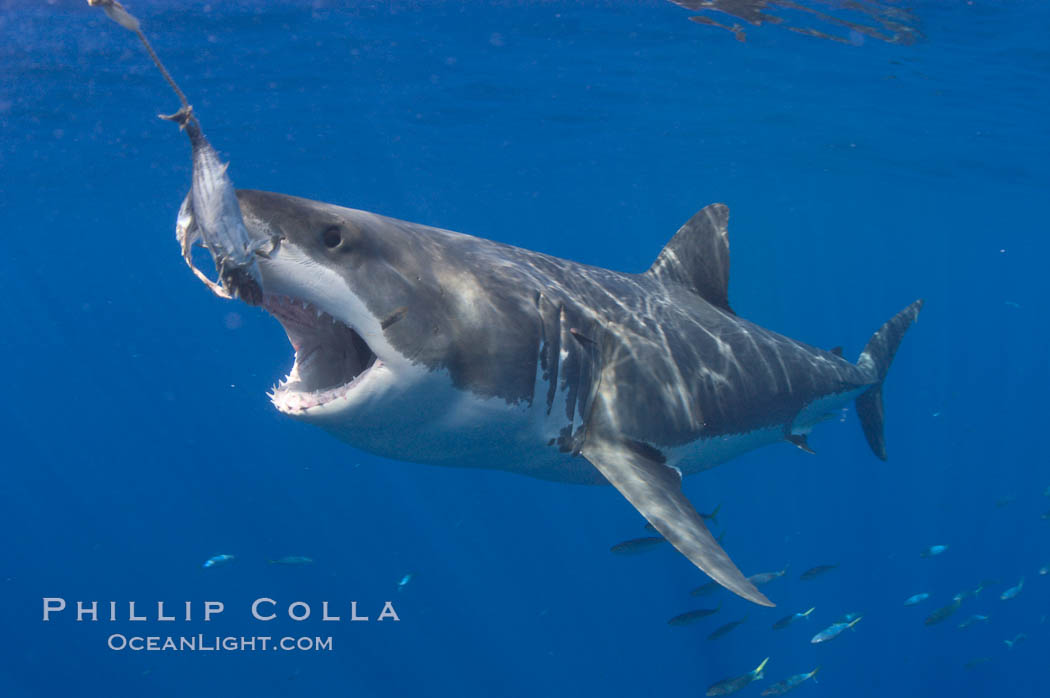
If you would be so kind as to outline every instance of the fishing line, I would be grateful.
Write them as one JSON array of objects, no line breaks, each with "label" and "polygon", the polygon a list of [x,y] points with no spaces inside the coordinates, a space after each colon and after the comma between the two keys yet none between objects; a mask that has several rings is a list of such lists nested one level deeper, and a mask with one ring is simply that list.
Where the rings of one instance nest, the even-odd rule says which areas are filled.
[{"label": "fishing line", "polygon": [[182,105],[182,111],[190,118],[192,109],[185,95],[177,84],[164,65],[141,29],[139,20],[128,12],[117,0],[87,0],[90,6],[101,7],[109,18],[123,27],[136,34],[146,49],[153,62],[176,94]]}]

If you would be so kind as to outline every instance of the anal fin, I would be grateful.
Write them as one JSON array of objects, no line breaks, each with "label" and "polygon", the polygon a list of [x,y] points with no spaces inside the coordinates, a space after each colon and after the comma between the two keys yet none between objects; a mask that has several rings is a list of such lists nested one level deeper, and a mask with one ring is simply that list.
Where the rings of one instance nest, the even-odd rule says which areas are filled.
[{"label": "anal fin", "polygon": [[816,452],[808,445],[807,436],[804,434],[787,434],[785,437],[786,440],[805,452],[809,454],[815,454]]},{"label": "anal fin", "polygon": [[581,452],[626,498],[670,543],[716,582],[742,597],[760,605],[769,606],[775,605],[745,577],[710,533],[699,514],[682,492],[680,472],[662,463],[659,452],[644,445],[594,438],[589,438]]}]

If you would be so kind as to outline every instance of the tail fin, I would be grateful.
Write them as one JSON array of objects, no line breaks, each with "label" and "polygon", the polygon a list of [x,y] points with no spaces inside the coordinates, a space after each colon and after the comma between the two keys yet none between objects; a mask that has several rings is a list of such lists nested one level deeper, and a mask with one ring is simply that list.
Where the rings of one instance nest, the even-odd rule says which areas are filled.
[{"label": "tail fin", "polygon": [[858,359],[858,366],[871,370],[876,384],[856,399],[856,407],[863,431],[871,449],[878,458],[886,460],[886,453],[883,429],[884,419],[882,396],[882,385],[904,333],[916,319],[925,301],[920,299],[911,304],[882,326],[872,337]]}]

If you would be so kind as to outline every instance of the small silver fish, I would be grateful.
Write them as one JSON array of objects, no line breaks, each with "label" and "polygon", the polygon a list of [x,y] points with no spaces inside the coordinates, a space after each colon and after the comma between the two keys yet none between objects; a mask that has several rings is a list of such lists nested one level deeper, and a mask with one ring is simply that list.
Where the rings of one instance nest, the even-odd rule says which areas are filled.
[{"label": "small silver fish", "polygon": [[924,558],[928,558],[942,554],[948,549],[948,545],[930,545],[920,553],[920,556]]},{"label": "small silver fish", "polygon": [[978,596],[980,592],[989,587],[999,585],[999,580],[988,578],[990,579],[985,579],[980,582],[977,588],[973,590],[972,594],[974,597]]},{"label": "small silver fish", "polygon": [[787,566],[781,570],[774,572],[768,572],[755,574],[748,577],[748,579],[753,585],[758,586],[766,584],[786,574]]},{"label": "small silver fish", "polygon": [[910,606],[918,604],[928,599],[931,594],[924,592],[912,596],[905,600],[904,605],[906,606]]},{"label": "small silver fish", "polygon": [[713,608],[697,609],[680,614],[667,621],[668,625],[678,627],[690,625],[704,618],[716,613],[721,609],[721,604],[717,607]]},{"label": "small silver fish", "polygon": [[822,565],[816,566],[807,570],[801,574],[799,579],[803,581],[809,581],[829,572],[837,568],[839,564],[828,564],[826,565]]},{"label": "small silver fish", "polygon": [[273,564],[287,566],[300,566],[313,564],[314,560],[310,557],[294,555],[269,560],[269,564]]},{"label": "small silver fish", "polygon": [[799,619],[808,619],[809,616],[816,608],[811,608],[804,612],[798,612],[784,617],[774,623],[772,627],[773,630],[778,630],[786,628]]},{"label": "small silver fish", "polygon": [[811,644],[817,644],[829,641],[839,636],[844,631],[851,628],[862,619],[861,615],[848,622],[837,622],[816,634],[811,640]]},{"label": "small silver fish", "polygon": [[1007,644],[1008,648],[1012,650],[1015,646],[1017,644],[1022,641],[1027,639],[1027,635],[1024,633],[1019,633],[1011,640],[1004,640],[1004,643]]},{"label": "small silver fish", "polygon": [[985,615],[977,614],[972,615],[957,626],[960,629],[965,629],[970,627],[976,623],[981,622],[988,621],[989,617]]},{"label": "small silver fish", "polygon": [[951,602],[933,612],[924,620],[924,624],[928,626],[939,624],[955,613],[961,605],[964,596],[956,594],[953,598]]},{"label": "small silver fish", "polygon": [[212,568],[229,562],[234,559],[234,555],[228,554],[220,554],[211,557],[204,562],[202,566],[204,568]]},{"label": "small silver fish", "polygon": [[747,617],[743,618],[743,619],[732,621],[723,625],[718,627],[707,636],[707,640],[715,640],[724,636],[747,621]]},{"label": "small silver fish", "polygon": [[793,690],[803,683],[807,680],[812,678],[818,673],[820,666],[808,673],[797,674],[770,686],[762,691],[761,696],[776,696],[783,695]]},{"label": "small silver fish", "polygon": [[764,668],[769,660],[768,656],[757,668],[741,676],[720,681],[710,686],[706,692],[706,696],[719,696],[730,695],[740,691],[754,681],[763,678]]},{"label": "small silver fish", "polygon": [[708,595],[722,588],[718,582],[712,581],[697,587],[690,591],[690,595],[695,596],[703,596]]},{"label": "small silver fish", "polygon": [[1001,594],[1000,599],[1003,600],[1009,600],[1018,596],[1022,591],[1025,579],[1023,576],[1017,585],[1006,590]]},{"label": "small silver fish", "polygon": [[661,536],[653,536],[633,539],[616,544],[610,548],[610,552],[619,555],[635,555],[651,551],[661,547],[667,542],[665,538]]},{"label": "small silver fish", "polygon": [[407,573],[399,580],[397,587],[397,591],[401,591],[412,581],[413,577],[413,573]]}]

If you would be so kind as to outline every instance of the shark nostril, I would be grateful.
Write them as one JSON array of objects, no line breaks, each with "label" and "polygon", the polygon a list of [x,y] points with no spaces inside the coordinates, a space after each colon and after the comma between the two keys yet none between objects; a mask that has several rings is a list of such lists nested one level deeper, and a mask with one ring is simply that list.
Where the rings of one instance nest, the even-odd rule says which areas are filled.
[{"label": "shark nostril", "polygon": [[326,247],[333,249],[339,246],[342,242],[342,235],[340,229],[334,226],[326,229],[322,234],[322,240]]}]

